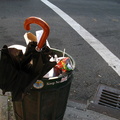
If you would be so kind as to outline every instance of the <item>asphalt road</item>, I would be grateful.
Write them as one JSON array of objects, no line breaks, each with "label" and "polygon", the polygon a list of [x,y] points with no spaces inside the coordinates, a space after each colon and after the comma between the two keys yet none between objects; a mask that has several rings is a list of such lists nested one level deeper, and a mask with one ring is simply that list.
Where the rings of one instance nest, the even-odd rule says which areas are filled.
[{"label": "asphalt road", "polygon": [[[48,38],[51,47],[57,48],[62,50],[66,47],[66,52],[70,54],[74,58],[76,62],[76,68],[74,71],[74,77],[71,88],[70,95],[69,99],[76,100],[81,102],[85,102],[90,99],[94,95],[99,84],[104,84],[120,89],[120,77],[103,59],[82,37],[57,14],[42,2],[39,0],[1,0],[0,3],[0,48],[5,44],[9,45],[18,44],[25,45],[25,42],[23,36],[26,31],[24,30],[23,25],[24,21],[27,17],[34,16],[40,17],[46,21],[50,26],[51,30],[50,34]],[[120,50],[119,52],[120,44],[120,1],[118,0],[68,0],[70,1],[64,0],[51,0],[49,1],[58,7],[66,13],[78,23],[82,26],[100,41],[114,54],[120,59]],[[31,32],[41,29],[37,25],[31,25]]]}]

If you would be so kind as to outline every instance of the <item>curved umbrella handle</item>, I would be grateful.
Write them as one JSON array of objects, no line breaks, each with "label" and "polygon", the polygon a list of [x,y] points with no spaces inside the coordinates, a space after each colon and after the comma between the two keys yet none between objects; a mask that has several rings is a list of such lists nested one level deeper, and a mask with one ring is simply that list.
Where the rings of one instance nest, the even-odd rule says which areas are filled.
[{"label": "curved umbrella handle", "polygon": [[40,18],[36,17],[30,17],[26,19],[24,23],[24,27],[26,30],[30,30],[30,24],[34,23],[40,25],[38,26],[42,27],[43,31],[43,33],[39,43],[38,44],[36,49],[39,51],[43,46],[49,34],[50,28],[49,26],[45,21]]}]

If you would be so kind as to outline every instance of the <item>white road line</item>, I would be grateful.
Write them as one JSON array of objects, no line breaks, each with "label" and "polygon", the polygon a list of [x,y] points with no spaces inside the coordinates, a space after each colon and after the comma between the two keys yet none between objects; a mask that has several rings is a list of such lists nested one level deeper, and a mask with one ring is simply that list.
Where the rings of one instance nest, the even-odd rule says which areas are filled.
[{"label": "white road line", "polygon": [[73,19],[59,8],[47,0],[40,0],[54,11],[62,18],[77,32],[89,45],[93,47],[100,56],[107,62],[109,66],[111,66],[116,73],[120,76],[120,59],[117,57],[105,46],[97,39],[85,29]]}]

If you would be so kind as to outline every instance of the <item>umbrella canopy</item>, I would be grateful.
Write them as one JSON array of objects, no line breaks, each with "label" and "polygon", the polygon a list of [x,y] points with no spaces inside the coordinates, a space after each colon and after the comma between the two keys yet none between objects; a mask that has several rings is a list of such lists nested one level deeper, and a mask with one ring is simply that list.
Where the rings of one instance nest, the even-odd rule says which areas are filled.
[{"label": "umbrella canopy", "polygon": [[43,29],[44,31],[41,39],[39,43],[32,41],[34,42],[31,42],[27,45],[25,53],[23,54],[22,50],[19,50],[15,48],[8,48],[5,44],[3,47],[1,51],[0,66],[0,87],[3,91],[3,94],[8,91],[12,92],[12,100],[15,101],[21,100],[29,91],[34,83],[36,82],[38,78],[41,79],[50,69],[56,65],[56,62],[51,62],[49,61],[53,54],[50,49],[45,44],[46,38],[48,37],[49,31],[49,27],[47,23],[39,18],[35,17],[31,17],[26,19],[24,25],[25,29],[29,28],[29,26],[32,22],[33,23],[40,25]]}]

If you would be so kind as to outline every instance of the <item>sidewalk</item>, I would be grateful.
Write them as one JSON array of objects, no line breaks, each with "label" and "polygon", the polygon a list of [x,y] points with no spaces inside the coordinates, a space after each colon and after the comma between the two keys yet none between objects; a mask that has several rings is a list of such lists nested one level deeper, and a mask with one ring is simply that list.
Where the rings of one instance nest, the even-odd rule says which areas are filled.
[{"label": "sidewalk", "polygon": [[64,120],[119,120],[114,118],[98,113],[90,110],[87,110],[87,105],[79,103],[74,102],[72,101],[68,101],[66,112],[64,118]]},{"label": "sidewalk", "polygon": [[[87,110],[87,105],[75,102],[68,100],[67,108],[65,114],[65,115],[63,120],[119,120],[99,113],[89,110]],[[0,93],[0,120],[15,120],[13,111],[12,104],[9,100],[9,94],[10,96],[9,92],[6,96],[2,96]],[[0,92],[1,94],[1,90]]]}]

